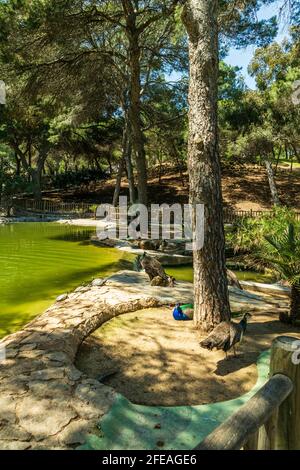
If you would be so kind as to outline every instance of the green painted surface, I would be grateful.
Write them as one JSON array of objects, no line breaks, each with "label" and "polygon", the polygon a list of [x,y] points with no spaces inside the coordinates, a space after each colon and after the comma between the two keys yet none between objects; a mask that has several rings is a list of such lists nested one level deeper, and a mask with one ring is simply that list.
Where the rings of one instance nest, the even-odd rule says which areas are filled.
[{"label": "green painted surface", "polygon": [[50,223],[20,223],[16,224],[0,226],[0,337],[16,331],[38,314],[42,313],[55,299],[60,294],[71,291],[79,285],[96,277],[103,277],[130,266],[126,261],[130,256],[118,250],[96,247],[90,244],[89,239],[96,229],[69,226]]},{"label": "green painted surface", "polygon": [[105,415],[100,424],[102,437],[94,435],[88,438],[86,444],[78,448],[84,450],[154,450],[158,449],[173,450],[191,450],[202,440],[251,398],[267,381],[269,369],[270,352],[266,351],[260,355],[257,365],[258,369],[258,381],[252,390],[239,398],[228,401],[206,405],[194,406],[166,407],[155,407],[135,405],[122,396],[118,395],[109,413]]}]

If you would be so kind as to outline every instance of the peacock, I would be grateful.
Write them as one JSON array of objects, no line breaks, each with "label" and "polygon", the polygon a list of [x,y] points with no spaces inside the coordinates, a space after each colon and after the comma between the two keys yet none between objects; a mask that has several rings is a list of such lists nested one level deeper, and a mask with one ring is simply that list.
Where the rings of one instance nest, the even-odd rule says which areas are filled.
[{"label": "peacock", "polygon": [[156,258],[149,256],[146,252],[141,256],[139,256],[134,265],[139,269],[139,267],[145,270],[150,279],[151,285],[156,286],[160,285],[163,286],[167,286],[174,287],[175,280],[172,276],[168,276],[160,262]]},{"label": "peacock", "polygon": [[216,349],[221,350],[225,352],[227,359],[227,353],[232,347],[236,357],[236,352],[235,348],[236,344],[240,343],[246,331],[247,327],[248,319],[252,315],[249,313],[245,313],[241,321],[237,323],[230,321],[223,321],[211,332],[207,338],[200,343],[200,347],[210,350]]},{"label": "peacock", "polygon": [[179,302],[175,305],[175,309],[173,311],[173,316],[175,320],[180,321],[185,321],[192,320],[193,318],[193,305],[189,304],[187,304],[180,306]]}]

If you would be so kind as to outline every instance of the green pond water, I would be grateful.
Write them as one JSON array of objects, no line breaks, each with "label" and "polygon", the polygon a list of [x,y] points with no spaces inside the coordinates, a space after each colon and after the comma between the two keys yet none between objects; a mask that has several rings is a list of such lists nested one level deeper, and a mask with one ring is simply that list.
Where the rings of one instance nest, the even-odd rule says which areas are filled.
[{"label": "green pond water", "polygon": [[[239,280],[246,281],[251,281],[265,283],[271,283],[275,281],[273,274],[264,274],[245,270],[247,271],[234,271],[237,276]],[[166,271],[177,279],[184,280],[184,281],[193,282],[193,270],[191,266],[182,266],[178,267],[172,268],[167,268]]]},{"label": "green pond water", "polygon": [[[97,277],[104,277],[122,269],[131,269],[134,257],[115,249],[97,247],[88,242],[96,229],[90,228],[69,226],[52,223],[19,223],[0,226],[0,338],[17,330],[51,305],[58,295],[71,291],[80,285]],[[193,281],[193,271],[191,266],[173,267],[165,270],[177,279],[189,281]],[[267,282],[271,280],[255,273],[241,272],[237,275],[242,279]]]},{"label": "green pond water", "polygon": [[95,229],[67,226],[51,223],[20,223],[10,225],[0,226],[0,338],[15,331],[50,306],[58,295],[72,290],[81,284],[94,278],[107,276],[121,269],[130,268],[129,256],[117,250],[93,246],[88,242]]}]

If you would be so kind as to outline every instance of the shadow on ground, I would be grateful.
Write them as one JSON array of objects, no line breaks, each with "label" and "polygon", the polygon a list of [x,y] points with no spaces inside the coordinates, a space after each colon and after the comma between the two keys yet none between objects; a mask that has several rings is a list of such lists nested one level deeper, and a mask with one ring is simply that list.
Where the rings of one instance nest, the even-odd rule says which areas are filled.
[{"label": "shadow on ground", "polygon": [[103,326],[84,342],[77,356],[76,366],[92,378],[98,378],[110,374],[103,383],[111,386],[133,403],[157,406],[197,405],[233,399],[251,390],[257,380],[256,362],[261,352],[270,348],[272,340],[278,335],[285,334],[299,335],[300,331],[287,325],[280,323],[274,313],[254,314],[246,336],[238,351],[237,359],[230,355],[226,361],[223,351],[210,352],[199,347],[200,333],[194,330],[192,322],[174,322],[171,309],[163,308],[146,310],[128,314],[114,319]]}]

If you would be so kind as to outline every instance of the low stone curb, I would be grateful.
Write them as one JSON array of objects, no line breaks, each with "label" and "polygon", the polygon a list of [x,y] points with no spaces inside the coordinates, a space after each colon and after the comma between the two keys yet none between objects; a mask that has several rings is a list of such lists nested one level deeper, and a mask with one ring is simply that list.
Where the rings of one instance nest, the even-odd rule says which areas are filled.
[{"label": "low stone curb", "polygon": [[[105,280],[95,280],[91,285],[76,289],[72,294],[60,296],[55,304],[21,330],[3,339],[0,343],[0,350],[4,349],[5,359],[0,362],[0,449],[53,449],[72,449],[85,442],[87,435],[101,433],[97,428],[98,421],[110,410],[116,395],[113,389],[83,375],[74,365],[75,356],[82,342],[105,322],[120,314],[176,303],[189,303],[193,301],[193,285],[186,282],[177,282],[174,288],[150,287],[147,274],[128,271],[122,271]],[[264,304],[257,296],[248,294],[243,301]],[[237,296],[231,288],[231,295],[236,296],[239,303],[243,290]]]}]

